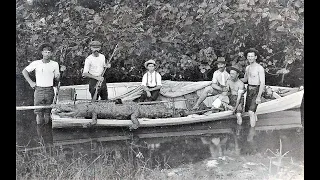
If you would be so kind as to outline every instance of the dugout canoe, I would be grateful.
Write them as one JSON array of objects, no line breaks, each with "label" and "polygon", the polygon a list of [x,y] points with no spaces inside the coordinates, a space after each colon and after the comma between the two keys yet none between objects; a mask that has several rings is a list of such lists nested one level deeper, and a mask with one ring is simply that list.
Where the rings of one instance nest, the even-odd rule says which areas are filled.
[{"label": "dugout canoe", "polygon": [[[264,102],[259,105],[257,109],[257,114],[263,114],[287,110],[300,107],[303,99],[304,90],[300,88],[294,88],[275,86],[267,86],[272,92],[274,99]],[[152,119],[144,118],[139,118],[140,127],[145,127],[168,126],[204,122],[220,120],[234,119],[236,117],[232,113],[232,111],[222,111],[224,112],[212,113],[207,113],[202,115],[194,114],[185,117],[163,118]],[[61,117],[53,113],[52,116],[52,128],[84,127],[92,121],[91,119],[73,118]],[[140,86],[140,82],[130,82],[128,83],[108,83],[109,98],[117,97],[134,90]],[[61,86],[59,90],[73,89],[70,96],[74,97],[76,96],[78,100],[90,100],[90,94],[88,90],[88,85],[75,85],[71,86]],[[131,120],[103,119],[97,119],[97,123],[95,126],[125,127],[129,127],[133,124]],[[178,106],[182,103],[187,103],[187,98],[184,102],[182,97],[177,98],[168,98],[164,100],[162,98],[162,103],[169,102],[176,100],[174,103]],[[211,107],[212,101],[212,97],[208,97],[204,102],[206,106]],[[57,103],[63,103],[64,99],[60,98]],[[249,115],[247,113],[243,113],[244,117]],[[276,92],[284,92],[280,94]]]}]

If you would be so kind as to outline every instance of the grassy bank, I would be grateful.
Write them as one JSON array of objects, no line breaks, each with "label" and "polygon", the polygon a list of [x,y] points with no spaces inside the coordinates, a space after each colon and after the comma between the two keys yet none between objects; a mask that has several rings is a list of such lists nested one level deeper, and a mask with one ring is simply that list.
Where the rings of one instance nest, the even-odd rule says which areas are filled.
[{"label": "grassy bank", "polygon": [[262,154],[258,153],[251,155],[240,155],[233,151],[225,151],[223,155],[218,157],[206,159],[193,164],[183,164],[172,169],[168,164],[166,159],[154,161],[146,157],[138,151],[131,149],[121,154],[116,150],[99,149],[96,153],[83,154],[74,152],[70,149],[63,149],[58,147],[48,148],[43,148],[38,150],[23,152],[17,152],[16,157],[16,179],[86,179],[116,179],[127,180],[137,179],[141,180],[150,179],[154,180],[171,179],[193,179],[227,179],[231,180],[242,179],[262,180],[287,179],[303,179],[304,169],[303,162],[296,162],[284,152],[273,152],[269,150]]}]

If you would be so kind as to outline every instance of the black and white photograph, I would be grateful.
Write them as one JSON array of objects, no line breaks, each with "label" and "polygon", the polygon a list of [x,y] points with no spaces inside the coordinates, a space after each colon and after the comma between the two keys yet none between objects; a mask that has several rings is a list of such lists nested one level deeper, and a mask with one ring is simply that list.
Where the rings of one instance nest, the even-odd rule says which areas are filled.
[{"label": "black and white photograph", "polygon": [[16,0],[16,180],[52,179],[57,180],[273,180],[304,180],[304,0]]}]

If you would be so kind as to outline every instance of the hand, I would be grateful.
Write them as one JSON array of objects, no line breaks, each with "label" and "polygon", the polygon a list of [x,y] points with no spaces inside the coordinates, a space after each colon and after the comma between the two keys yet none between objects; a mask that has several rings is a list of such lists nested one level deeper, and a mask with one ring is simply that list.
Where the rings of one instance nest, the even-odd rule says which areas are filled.
[{"label": "hand", "polygon": [[96,80],[101,81],[105,80],[104,79],[104,77],[100,76],[99,75],[96,79]]},{"label": "hand", "polygon": [[34,89],[36,85],[36,83],[32,81],[30,82],[29,83],[32,89],[33,88]]},{"label": "hand", "polygon": [[256,104],[260,104],[261,102],[261,98],[257,97],[256,100]]},{"label": "hand", "polygon": [[147,93],[147,97],[151,97],[151,93],[149,91],[145,92]]},{"label": "hand", "polygon": [[225,92],[229,91],[228,90],[227,87],[222,87],[222,91]]},{"label": "hand", "polygon": [[106,68],[110,68],[111,66],[110,62],[109,64],[108,62],[105,66]]}]

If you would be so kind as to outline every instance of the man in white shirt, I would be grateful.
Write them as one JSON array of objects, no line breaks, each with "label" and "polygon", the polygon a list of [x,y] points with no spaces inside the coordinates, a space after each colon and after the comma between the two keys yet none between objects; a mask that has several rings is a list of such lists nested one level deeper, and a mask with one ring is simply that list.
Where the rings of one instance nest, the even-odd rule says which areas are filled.
[{"label": "man in white shirt", "polygon": [[161,81],[161,75],[157,72],[155,70],[155,65],[156,65],[155,61],[151,59],[151,60],[146,61],[144,65],[148,69],[147,73],[144,74],[142,80],[142,84],[143,92],[139,100],[140,102],[149,101],[155,101],[158,97],[160,94],[160,90],[162,86]]},{"label": "man in white shirt", "polygon": [[[37,60],[30,63],[22,72],[23,76],[27,80],[31,87],[35,89],[34,96],[34,106],[46,105],[50,105],[53,103],[54,93],[53,85],[54,83],[54,78],[57,82],[60,79],[59,66],[57,62],[50,60],[52,54],[53,48],[50,44],[44,44],[40,46],[40,50],[42,54],[43,58],[41,60]],[[44,118],[44,123],[46,124],[50,121],[50,117],[51,109],[36,109],[35,111],[37,124],[42,124]],[[34,71],[35,69],[36,82],[32,81],[29,75],[30,72]]]},{"label": "man in white shirt", "polygon": [[102,74],[104,67],[109,68],[111,67],[111,64],[105,62],[105,56],[99,52],[101,48],[101,43],[98,41],[92,41],[90,44],[90,49],[91,47],[92,54],[87,57],[85,61],[85,63],[82,76],[90,79],[89,82],[89,91],[92,99],[95,93],[95,88],[98,81],[102,81],[101,87],[100,87],[98,92],[97,99],[98,99],[100,95],[102,101],[103,100],[107,100],[108,98],[108,93],[106,81]]},{"label": "man in white shirt", "polygon": [[212,82],[213,83],[209,86],[207,86],[201,94],[199,98],[196,103],[192,109],[196,110],[199,109],[200,102],[201,103],[202,103],[208,95],[209,93],[213,95],[217,95],[227,91],[226,84],[227,86],[227,80],[228,80],[230,76],[228,72],[226,70],[226,62],[224,58],[218,58],[218,60],[213,63],[216,64],[217,64],[218,70],[215,71],[213,75]]}]

